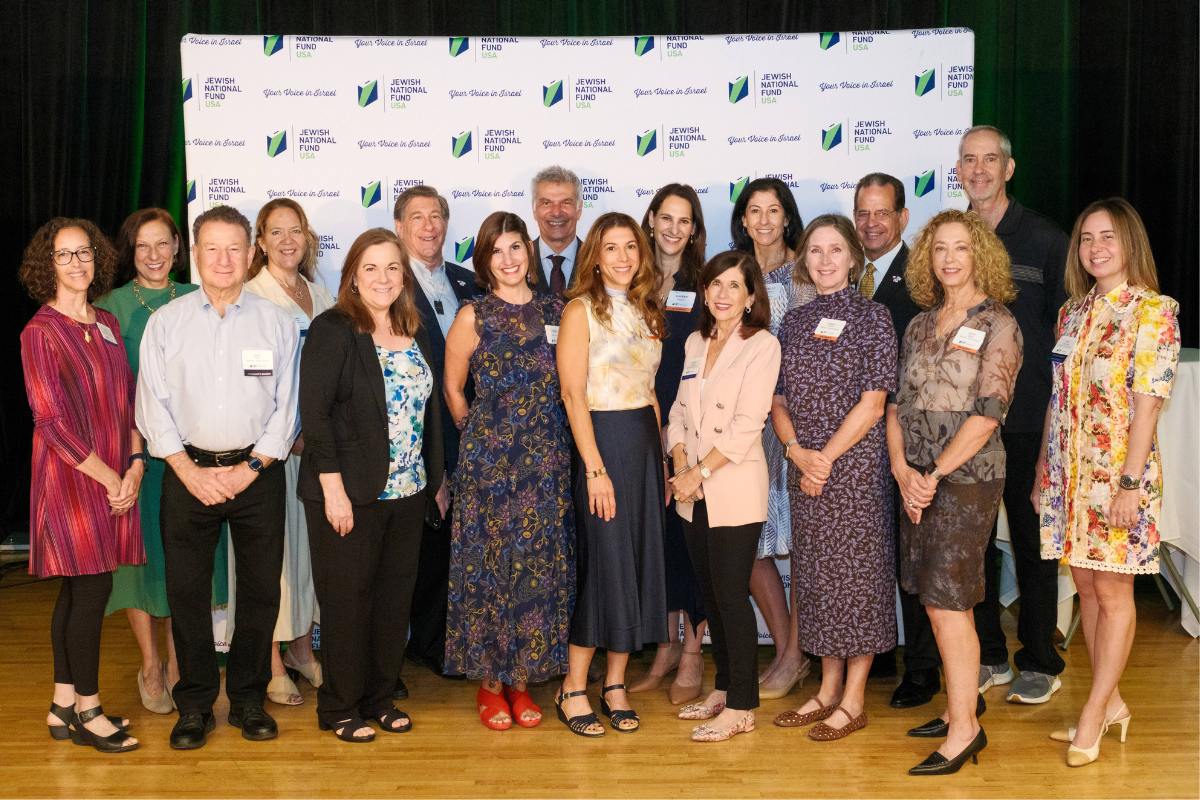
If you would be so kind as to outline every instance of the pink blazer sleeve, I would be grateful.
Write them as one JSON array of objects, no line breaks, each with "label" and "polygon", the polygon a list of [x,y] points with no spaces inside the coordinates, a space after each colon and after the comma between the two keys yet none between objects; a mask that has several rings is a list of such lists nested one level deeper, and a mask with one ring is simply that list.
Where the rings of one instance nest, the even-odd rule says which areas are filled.
[{"label": "pink blazer sleeve", "polygon": [[[667,454],[678,444],[682,443],[686,445],[685,424],[687,420],[686,409],[681,401],[688,383],[681,382],[674,401],[669,411],[667,438]],[[703,349],[703,341],[698,332],[693,332],[685,342],[685,364]]]},{"label": "pink blazer sleeve", "polygon": [[61,458],[72,466],[76,466],[86,459],[94,449],[82,433],[71,425],[60,375],[59,356],[49,340],[47,332],[38,326],[29,326],[21,334],[21,356],[28,399],[33,415],[35,429]]},{"label": "pink blazer sleeve", "polygon": [[[762,432],[771,408],[781,361],[781,350],[778,340],[768,332],[761,331],[746,343],[749,357],[744,361],[744,372],[736,378],[740,386],[734,411],[730,422],[713,441],[713,445],[734,464],[740,463],[756,443],[761,442]],[[735,380],[735,376],[725,375],[722,380],[731,382]]]}]

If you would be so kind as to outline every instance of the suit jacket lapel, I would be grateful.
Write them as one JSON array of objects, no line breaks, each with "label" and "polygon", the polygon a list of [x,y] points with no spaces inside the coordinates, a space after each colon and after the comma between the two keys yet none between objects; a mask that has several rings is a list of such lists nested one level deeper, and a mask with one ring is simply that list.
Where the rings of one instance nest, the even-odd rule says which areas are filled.
[{"label": "suit jacket lapel", "polygon": [[374,343],[370,335],[365,333],[355,333],[355,339],[359,358],[371,384],[373,389],[372,393],[375,398],[378,411],[385,425],[387,421],[386,400],[386,390],[381,366],[380,366]]},{"label": "suit jacket lapel", "polygon": [[[886,275],[879,277],[875,293],[872,299],[886,305],[900,292],[905,291],[903,284],[903,275],[907,257],[907,246],[903,242],[901,247],[894,258]],[[896,281],[895,277],[900,277],[901,281]]]},{"label": "suit jacket lapel", "polygon": [[[711,381],[718,379],[723,372],[727,370],[745,346],[747,340],[743,339],[739,329],[733,332],[719,355],[707,379]],[[707,360],[707,350],[705,356]]]},{"label": "suit jacket lapel", "polygon": [[436,348],[440,346],[444,349],[444,338],[437,317],[420,284],[416,282],[414,294],[414,301],[422,320],[423,325],[432,345]]}]

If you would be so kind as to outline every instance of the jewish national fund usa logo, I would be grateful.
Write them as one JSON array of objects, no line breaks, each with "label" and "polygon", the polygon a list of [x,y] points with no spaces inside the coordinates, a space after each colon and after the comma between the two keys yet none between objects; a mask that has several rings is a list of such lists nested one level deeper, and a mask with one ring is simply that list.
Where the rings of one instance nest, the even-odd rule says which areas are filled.
[{"label": "jewish national fund usa logo", "polygon": [[842,122],[835,122],[821,130],[821,146],[823,151],[829,151],[838,146],[842,141]]},{"label": "jewish national fund usa logo", "polygon": [[466,52],[469,48],[469,37],[449,37],[449,53],[451,57],[456,57]]},{"label": "jewish national fund usa logo", "polygon": [[467,130],[456,134],[452,135],[451,148],[451,153],[454,158],[460,158],[472,151],[472,130]]},{"label": "jewish national fund usa logo", "polygon": [[654,36],[634,36],[634,51],[636,56],[641,57],[653,50],[655,45]]},{"label": "jewish national fund usa logo", "polygon": [[186,182],[186,202],[190,204],[196,200],[197,193],[196,192],[196,179],[191,179]]},{"label": "jewish national fund usa logo", "polygon": [[933,91],[936,86],[936,68],[930,68],[914,75],[914,92],[917,97],[921,97]]},{"label": "jewish national fund usa logo", "polygon": [[542,86],[542,95],[543,105],[548,109],[563,100],[563,81],[560,79]]},{"label": "jewish national fund usa logo", "polygon": [[359,107],[365,107],[370,105],[378,100],[378,80],[371,80],[357,86],[357,102]]},{"label": "jewish national fund usa logo", "polygon": [[743,176],[729,182],[729,202],[736,203],[741,194],[746,187],[750,180],[750,176]]},{"label": "jewish national fund usa logo", "polygon": [[741,76],[728,83],[728,99],[731,104],[735,104],[743,100],[748,96],[749,82],[748,76]]},{"label": "jewish national fund usa logo", "polygon": [[283,47],[283,35],[263,35],[263,52],[265,56],[269,57],[281,51]]},{"label": "jewish national fund usa logo", "polygon": [[286,129],[269,134],[266,138],[267,148],[267,153],[270,158],[274,158],[287,151],[287,134]]},{"label": "jewish national fund usa logo", "polygon": [[656,150],[657,146],[657,129],[653,128],[636,135],[636,149],[639,157],[643,157]]},{"label": "jewish national fund usa logo", "polygon": [[828,50],[840,42],[840,32],[821,32],[819,36],[819,47],[823,50]]},{"label": "jewish national fund usa logo", "polygon": [[182,101],[185,103],[193,97],[192,78],[187,78],[182,81],[181,91]]},{"label": "jewish national fund usa logo", "polygon": [[930,169],[918,175],[914,176],[914,183],[913,194],[917,197],[923,197],[933,192],[937,185],[936,178],[936,170]]},{"label": "jewish national fund usa logo", "polygon": [[473,256],[475,240],[474,236],[468,235],[456,241],[454,247],[455,257],[455,261],[461,264],[465,262]]},{"label": "jewish national fund usa logo", "polygon": [[377,180],[360,187],[360,197],[362,208],[368,208],[380,202],[382,196],[381,187],[381,182]]}]

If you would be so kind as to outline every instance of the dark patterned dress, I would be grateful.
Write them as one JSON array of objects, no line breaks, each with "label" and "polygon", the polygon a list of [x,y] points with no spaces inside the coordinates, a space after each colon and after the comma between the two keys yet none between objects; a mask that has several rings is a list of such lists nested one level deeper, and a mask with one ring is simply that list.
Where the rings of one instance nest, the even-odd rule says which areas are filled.
[{"label": "dark patterned dress", "polygon": [[[894,512],[884,422],[882,418],[852,447],[836,460],[821,495],[811,498],[799,489],[800,472],[789,462],[789,491],[793,537],[791,553],[792,583],[798,593],[800,646],[814,655],[845,658],[891,650],[896,645]],[[830,295],[822,295],[787,314],[780,328],[782,363],[776,394],[784,395],[800,447],[819,450],[829,441],[865,391],[894,391],[896,384],[896,340],[888,309],[849,288]],[[845,327],[834,342],[813,335],[823,318],[845,321]]]},{"label": "dark patterned dress", "polygon": [[547,340],[546,325],[558,326],[563,307],[560,297],[538,294],[526,305],[511,305],[490,294],[473,301],[479,343],[469,362],[476,393],[461,440],[459,461],[454,479],[455,494],[449,578],[445,671],[477,680],[494,679],[506,684],[545,681],[566,672],[568,635],[576,581],[570,477],[570,449],[555,360],[555,347]]}]

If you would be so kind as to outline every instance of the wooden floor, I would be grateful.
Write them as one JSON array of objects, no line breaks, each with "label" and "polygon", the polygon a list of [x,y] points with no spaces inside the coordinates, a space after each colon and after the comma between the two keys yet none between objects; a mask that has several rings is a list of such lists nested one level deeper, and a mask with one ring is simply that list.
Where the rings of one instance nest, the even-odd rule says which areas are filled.
[{"label": "wooden floor", "polygon": [[405,667],[412,698],[400,704],[416,721],[412,734],[379,737],[369,745],[343,744],[316,729],[314,691],[304,683],[305,705],[294,708],[269,707],[279,722],[281,737],[268,743],[249,743],[225,723],[225,700],[216,709],[218,728],[204,749],[187,752],[170,751],[167,737],[176,717],[154,715],[139,706],[135,681],[138,657],[122,614],[107,618],[104,634],[100,691],[107,711],[130,715],[143,746],[132,754],[110,755],[50,739],[42,722],[51,697],[51,657],[47,632],[57,581],[22,584],[26,577],[12,574],[0,583],[0,797],[588,797],[720,797],[911,797],[1196,798],[1198,794],[1198,642],[1186,636],[1155,594],[1139,594],[1139,630],[1123,689],[1133,713],[1127,744],[1105,738],[1100,762],[1078,770],[1064,766],[1065,747],[1046,738],[1050,730],[1070,724],[1086,693],[1089,672],[1081,635],[1071,646],[1063,689],[1047,705],[1029,707],[1005,704],[1002,689],[991,689],[983,722],[991,742],[976,766],[968,764],[955,776],[911,779],[905,771],[936,747],[936,741],[907,738],[903,731],[940,711],[935,703],[909,712],[887,708],[892,681],[871,681],[868,699],[869,727],[841,742],[816,743],[797,731],[772,727],[771,717],[808,697],[812,684],[784,699],[763,702],[757,731],[721,744],[695,744],[687,738],[692,724],[676,719],[664,693],[637,696],[644,730],[630,736],[610,732],[597,742],[574,737],[554,718],[549,685],[533,690],[548,716],[540,728],[495,733],[481,727],[473,710],[474,684],[438,678],[420,667]]}]

